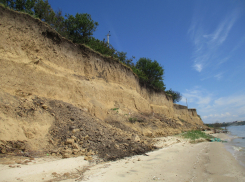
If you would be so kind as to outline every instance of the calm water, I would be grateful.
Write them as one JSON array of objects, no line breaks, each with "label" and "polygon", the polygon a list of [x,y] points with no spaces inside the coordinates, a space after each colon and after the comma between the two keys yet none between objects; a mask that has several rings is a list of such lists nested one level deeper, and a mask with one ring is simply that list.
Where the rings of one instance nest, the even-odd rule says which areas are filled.
[{"label": "calm water", "polygon": [[242,165],[245,167],[245,125],[241,125],[243,126],[231,126],[227,127],[228,131],[229,131],[231,136],[231,140],[230,140],[226,143],[226,147],[241,164]]}]

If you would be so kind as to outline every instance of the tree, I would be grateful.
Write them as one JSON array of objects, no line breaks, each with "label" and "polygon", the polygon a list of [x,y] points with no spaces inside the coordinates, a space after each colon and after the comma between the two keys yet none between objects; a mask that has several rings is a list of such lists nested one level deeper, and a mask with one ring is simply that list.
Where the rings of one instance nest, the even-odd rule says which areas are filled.
[{"label": "tree", "polygon": [[173,101],[174,103],[179,102],[182,98],[182,96],[179,92],[175,91],[174,91],[171,89],[164,92],[172,96]]},{"label": "tree", "polygon": [[37,0],[0,0],[0,3],[2,3],[6,6],[11,8],[17,11],[21,11],[26,12],[32,15],[35,13],[33,12],[34,6]]},{"label": "tree", "polygon": [[98,25],[98,22],[94,22],[89,14],[85,13],[83,14],[77,13],[75,16],[71,15],[66,15],[67,19],[65,21],[65,25],[67,33],[67,37],[75,43],[86,43],[93,34],[93,33],[96,29]]},{"label": "tree", "polygon": [[163,82],[163,78],[164,70],[159,64],[156,60],[153,61],[147,58],[140,58],[137,62],[135,68],[139,70],[141,74],[142,73],[143,73],[143,77],[140,77],[140,78],[146,85],[151,86],[157,89],[163,90],[163,92],[166,88]]},{"label": "tree", "polygon": [[44,21],[51,25],[52,26],[53,26],[55,15],[55,13],[48,2],[48,0],[37,0],[37,1],[34,6],[34,10],[35,16],[43,21]]},{"label": "tree", "polygon": [[65,37],[66,35],[66,30],[64,22],[64,17],[62,15],[62,10],[60,9],[55,12],[54,20],[52,25],[56,30],[58,32],[63,36]]}]

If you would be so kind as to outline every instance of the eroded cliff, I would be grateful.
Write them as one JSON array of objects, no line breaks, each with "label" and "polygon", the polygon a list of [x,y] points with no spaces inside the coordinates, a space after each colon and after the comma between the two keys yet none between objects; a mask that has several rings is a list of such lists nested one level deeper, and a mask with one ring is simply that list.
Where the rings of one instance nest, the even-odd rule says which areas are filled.
[{"label": "eroded cliff", "polygon": [[188,109],[187,107],[175,104],[163,93],[155,92],[140,85],[137,76],[128,68],[115,59],[103,56],[83,45],[76,45],[60,36],[57,32],[45,23],[26,14],[11,11],[0,6],[0,88],[0,138],[1,153],[31,151],[44,151],[65,157],[76,155],[90,155],[97,153],[101,158],[112,159],[141,153],[153,149],[151,137],[175,134],[191,129],[205,127],[194,109]]}]

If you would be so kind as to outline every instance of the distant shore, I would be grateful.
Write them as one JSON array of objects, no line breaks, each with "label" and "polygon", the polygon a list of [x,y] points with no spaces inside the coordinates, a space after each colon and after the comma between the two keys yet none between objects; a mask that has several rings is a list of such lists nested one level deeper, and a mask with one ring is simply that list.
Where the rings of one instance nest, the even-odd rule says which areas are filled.
[{"label": "distant shore", "polygon": [[[54,160],[49,158],[36,160],[36,163],[30,163],[28,166],[24,165],[19,168],[11,168],[7,165],[0,165],[0,181],[53,181],[60,181],[73,182],[77,181],[98,182],[108,182],[112,181],[123,182],[138,182],[161,181],[178,182],[205,181],[240,182],[245,181],[245,169],[225,148],[223,143],[217,142],[203,142],[196,144],[191,144],[184,139],[168,136],[170,137],[159,138],[157,145],[164,148],[151,152],[150,152],[145,155],[134,156],[116,161],[103,163],[97,165],[87,161],[84,161],[82,157],[66,159],[58,159]],[[227,139],[228,135],[221,133],[215,135],[223,140]]]}]

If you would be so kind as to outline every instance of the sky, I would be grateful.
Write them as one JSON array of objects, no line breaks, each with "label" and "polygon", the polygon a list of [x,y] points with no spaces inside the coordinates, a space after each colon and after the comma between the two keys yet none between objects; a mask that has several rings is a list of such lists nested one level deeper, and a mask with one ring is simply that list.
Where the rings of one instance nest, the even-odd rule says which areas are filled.
[{"label": "sky", "polygon": [[110,30],[110,43],[116,50],[126,52],[130,59],[133,55],[136,61],[143,56],[152,60],[156,60],[164,69],[164,82],[167,88],[182,93],[182,100],[177,104],[186,105],[190,108],[196,108],[204,123],[227,122],[245,120],[245,20],[245,0],[174,0],[100,0],[48,0],[54,10],[62,9],[63,15],[67,14],[86,13],[90,14],[93,20],[99,23],[99,25],[94,33],[94,37],[101,40],[108,38],[106,36]]}]

